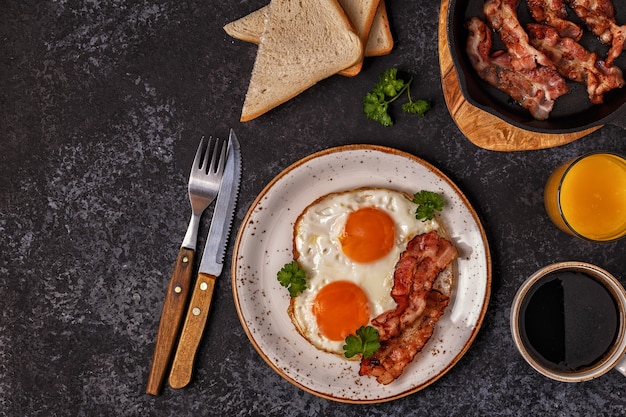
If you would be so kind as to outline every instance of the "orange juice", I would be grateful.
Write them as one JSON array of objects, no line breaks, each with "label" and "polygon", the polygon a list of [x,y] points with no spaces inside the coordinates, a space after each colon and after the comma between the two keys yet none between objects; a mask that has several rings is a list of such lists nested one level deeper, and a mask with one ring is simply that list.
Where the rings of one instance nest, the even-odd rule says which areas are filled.
[{"label": "orange juice", "polygon": [[554,223],[560,228],[568,233],[592,240],[601,241],[613,240],[626,235],[626,160],[618,155],[607,153],[592,153],[568,162],[556,169],[547,182],[544,194],[544,200],[547,213]]}]

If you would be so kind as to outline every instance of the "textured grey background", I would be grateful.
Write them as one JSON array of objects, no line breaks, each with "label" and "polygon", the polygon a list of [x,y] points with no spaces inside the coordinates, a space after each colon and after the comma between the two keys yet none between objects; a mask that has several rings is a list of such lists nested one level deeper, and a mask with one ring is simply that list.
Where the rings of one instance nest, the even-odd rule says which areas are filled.
[{"label": "textured grey background", "polygon": [[[362,73],[354,78],[332,77],[253,122],[239,123],[239,115],[257,47],[228,38],[221,26],[265,4],[264,0],[216,1],[168,0],[73,0],[19,1],[3,0],[0,13],[0,416],[273,416],[536,415],[561,416],[624,415],[626,407],[624,378],[614,370],[596,381],[572,385],[551,381],[532,371],[515,351],[508,329],[509,306],[518,285],[537,268],[556,261],[579,260],[597,263],[626,281],[625,241],[607,244],[583,243],[554,229],[542,208],[542,187],[550,171],[560,162],[589,150],[606,149],[626,154],[625,131],[610,126],[572,144],[547,150],[507,153],[488,152],[471,144],[454,125],[443,100],[437,58],[437,1],[390,0],[388,8],[397,44],[391,55],[367,60]],[[482,329],[468,352],[452,370],[429,388],[397,401],[375,405],[348,405],[317,398],[289,384],[273,371],[252,348],[239,323],[233,303],[229,271],[232,238],[192,384],[179,392],[166,388],[158,398],[143,394],[166,284],[189,218],[186,184],[190,164],[201,134],[224,136],[234,126],[241,141],[244,161],[243,183],[234,227],[236,231],[253,199],[272,178],[291,163],[315,151],[342,144],[369,143],[396,147],[428,160],[452,178],[468,196],[485,225],[493,256],[492,298]],[[366,120],[360,110],[361,97],[376,83],[379,73],[393,65],[414,76],[413,95],[434,101],[434,109],[423,119],[395,113],[396,125],[386,129]],[[205,217],[200,235],[205,235],[208,225]]]}]

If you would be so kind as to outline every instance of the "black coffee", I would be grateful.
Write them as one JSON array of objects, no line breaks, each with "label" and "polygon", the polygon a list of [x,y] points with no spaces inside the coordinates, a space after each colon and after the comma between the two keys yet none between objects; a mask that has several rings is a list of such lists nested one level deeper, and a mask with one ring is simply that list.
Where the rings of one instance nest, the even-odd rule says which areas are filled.
[{"label": "black coffee", "polygon": [[519,325],[523,343],[538,362],[553,370],[570,372],[579,371],[593,365],[602,359],[609,351],[618,334],[619,328],[619,314],[615,299],[607,288],[591,277],[582,273],[570,271],[557,271],[549,274],[539,280],[532,286],[520,308]]}]

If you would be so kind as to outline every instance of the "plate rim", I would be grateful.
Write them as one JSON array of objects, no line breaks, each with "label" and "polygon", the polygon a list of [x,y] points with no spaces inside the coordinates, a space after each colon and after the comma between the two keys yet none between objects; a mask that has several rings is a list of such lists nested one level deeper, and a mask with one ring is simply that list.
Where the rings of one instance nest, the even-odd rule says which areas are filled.
[{"label": "plate rim", "polygon": [[[489,245],[484,227],[476,211],[460,188],[445,174],[438,168],[416,155],[394,148],[380,145],[368,144],[349,144],[324,149],[310,154],[292,163],[282,170],[267,183],[251,203],[240,225],[236,238],[232,256],[231,271],[231,283],[233,299],[240,323],[249,341],[260,356],[276,373],[293,385],[307,392],[319,397],[339,402],[355,404],[371,404],[387,402],[407,396],[426,388],[447,373],[465,354],[476,338],[481,328],[490,302],[492,281],[492,259]],[[243,237],[248,227],[250,218],[261,201],[283,177],[312,160],[332,154],[337,154],[352,151],[373,151],[405,158],[422,165],[447,183],[456,193],[470,213],[480,233],[481,240],[484,246],[484,260],[486,268],[485,291],[480,313],[469,337],[460,351],[440,372],[417,386],[384,398],[360,399],[340,397],[317,391],[292,378],[276,365],[260,347],[246,324],[239,298],[237,280],[238,260]]]}]

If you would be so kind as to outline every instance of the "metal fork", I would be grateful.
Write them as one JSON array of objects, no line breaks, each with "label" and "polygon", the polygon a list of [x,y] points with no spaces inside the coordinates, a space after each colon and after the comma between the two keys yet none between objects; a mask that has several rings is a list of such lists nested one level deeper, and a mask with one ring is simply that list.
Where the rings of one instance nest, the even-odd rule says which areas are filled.
[{"label": "metal fork", "polygon": [[177,257],[168,286],[159,325],[152,362],[147,384],[146,393],[154,395],[159,394],[165,378],[183,320],[190,291],[192,287],[192,276],[197,238],[198,228],[202,214],[216,197],[218,193],[224,170],[227,146],[226,141],[209,139],[205,147],[206,140],[202,138],[194,159],[189,179],[188,188],[189,199],[192,207],[192,214],[187,231]]}]

